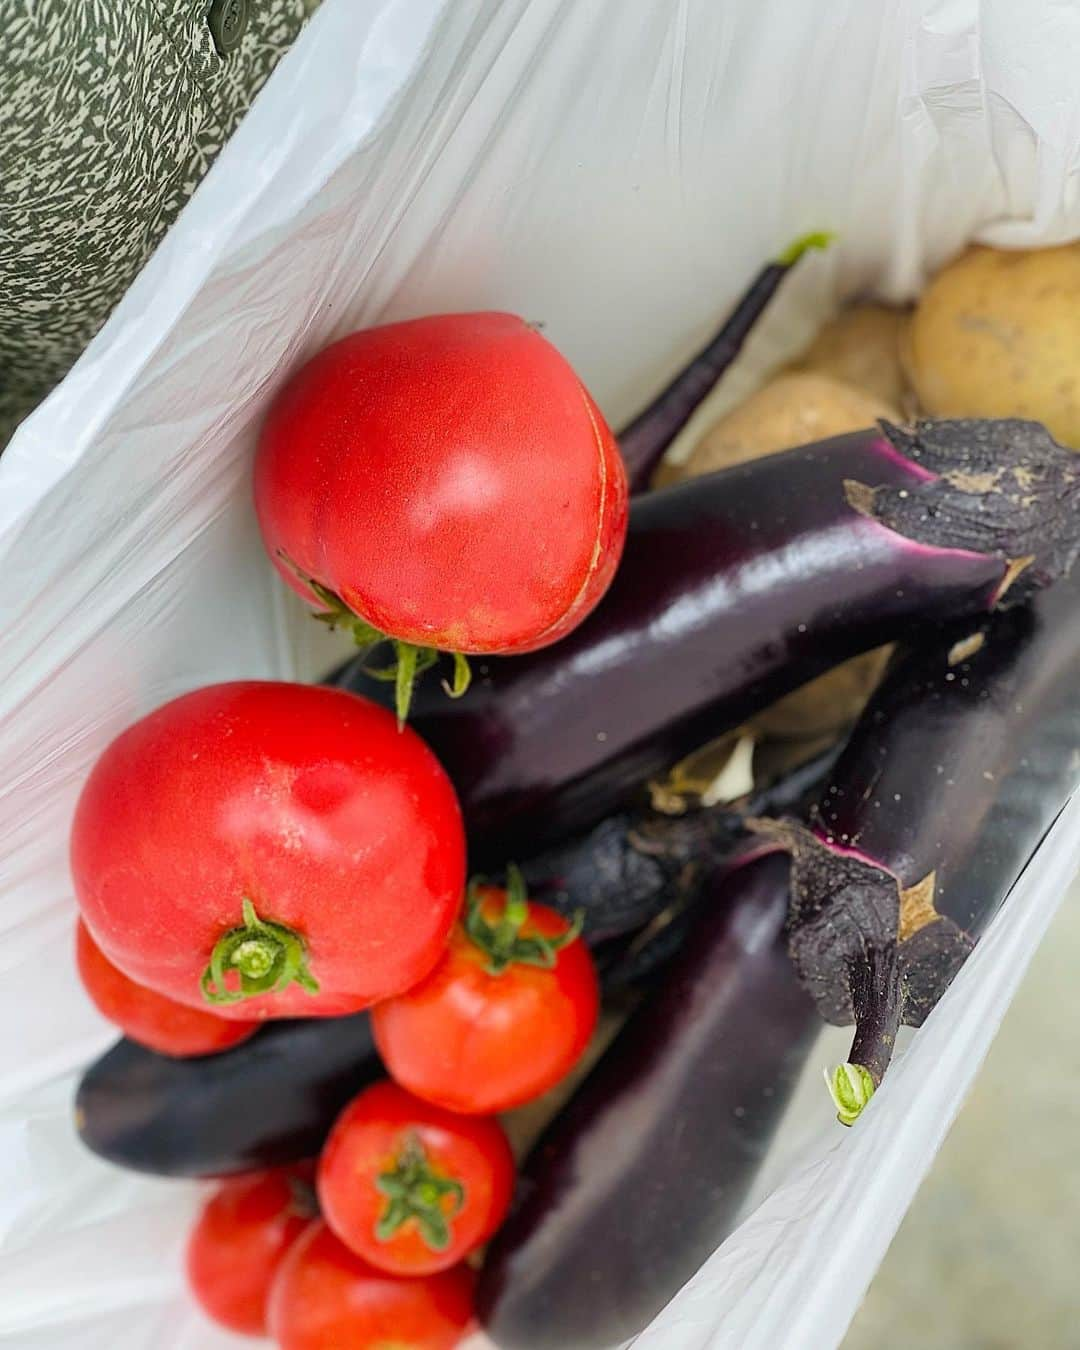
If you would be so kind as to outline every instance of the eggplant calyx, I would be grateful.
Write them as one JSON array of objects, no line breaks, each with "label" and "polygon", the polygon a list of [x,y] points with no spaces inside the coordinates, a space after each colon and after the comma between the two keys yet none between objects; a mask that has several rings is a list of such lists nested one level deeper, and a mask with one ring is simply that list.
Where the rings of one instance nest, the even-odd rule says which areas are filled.
[{"label": "eggplant calyx", "polygon": [[832,1071],[824,1070],[826,1084],[837,1110],[837,1120],[841,1125],[852,1126],[875,1092],[876,1086],[870,1071],[861,1064],[846,1062],[837,1066]]},{"label": "eggplant calyx", "polygon": [[752,833],[792,855],[788,949],[798,977],[827,1023],[855,1027],[849,1062],[865,1069],[878,1087],[890,1064],[901,1023],[919,1027],[972,949],[972,938],[934,908],[935,873],[904,889],[893,872],[854,850],[854,842],[822,837],[794,820],[751,819],[746,823]]},{"label": "eggplant calyx", "polygon": [[[295,983],[311,995],[318,994],[320,986],[308,967],[306,942],[300,934],[284,925],[260,918],[251,900],[245,897],[242,903],[243,924],[229,930],[218,939],[200,981],[202,995],[207,1002],[216,1006],[235,1004],[247,998],[280,991]],[[234,973],[239,977],[239,988],[230,988],[227,978]]]},{"label": "eggplant calyx", "polygon": [[503,909],[499,917],[491,921],[485,913],[485,898],[482,892],[492,888],[483,878],[472,878],[467,889],[464,928],[469,939],[487,957],[484,968],[489,975],[500,976],[513,964],[523,964],[548,969],[554,968],[558,952],[581,936],[585,913],[578,909],[564,933],[554,935],[522,932],[531,914],[523,875],[515,864],[509,864]]},{"label": "eggplant calyx", "polygon": [[370,678],[395,683],[395,709],[400,729],[407,720],[416,680],[437,663],[441,655],[451,655],[453,662],[453,678],[441,684],[449,697],[457,699],[464,695],[471,682],[471,668],[465,653],[455,652],[444,653],[441,649],[412,643],[389,636],[356,614],[337,593],[297,567],[280,549],[277,555],[324,607],[312,616],[333,631],[340,629],[349,632],[365,657],[382,644],[389,644],[393,651],[393,659],[385,666],[373,668],[361,663],[360,670]]},{"label": "eggplant calyx", "polygon": [[904,487],[881,487],[853,482],[845,485],[849,505],[897,534],[928,547],[957,549],[999,557],[1006,567],[991,605],[1020,603],[1069,572],[1080,551],[1080,457],[1056,442],[1041,423],[1020,419],[924,419],[905,429],[882,420],[879,427],[895,450],[927,472],[927,481]]},{"label": "eggplant calyx", "polygon": [[445,1251],[451,1240],[450,1222],[464,1205],[465,1189],[461,1182],[438,1171],[430,1163],[421,1141],[414,1135],[410,1135],[391,1169],[376,1177],[375,1186],[387,1199],[387,1204],[376,1224],[375,1237],[381,1243],[390,1242],[407,1222],[415,1221],[425,1244],[433,1251]]}]

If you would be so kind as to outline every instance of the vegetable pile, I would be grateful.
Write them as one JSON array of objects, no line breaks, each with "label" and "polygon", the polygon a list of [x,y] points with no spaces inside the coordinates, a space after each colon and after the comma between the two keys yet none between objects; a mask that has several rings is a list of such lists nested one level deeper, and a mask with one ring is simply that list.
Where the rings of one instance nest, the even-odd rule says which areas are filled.
[{"label": "vegetable pile", "polygon": [[502,1350],[615,1347],[641,1331],[735,1226],[824,1021],[854,1028],[849,1059],[826,1075],[840,1123],[852,1126],[885,1080],[901,1025],[919,1026],[934,1009],[1076,782],[1080,736],[1080,458],[1050,435],[1073,437],[1072,406],[1039,370],[1039,346],[980,402],[977,362],[948,360],[952,305],[1027,314],[1023,279],[1070,265],[1060,249],[1001,270],[1002,296],[987,294],[996,255],[970,253],[934,283],[914,317],[864,304],[835,319],[798,361],[687,447],[681,437],[792,267],[828,239],[815,234],[764,267],[723,327],[617,439],[575,372],[536,328],[509,314],[438,315],[354,333],[317,354],[282,384],[255,453],[254,498],[269,562],[320,622],[353,636],[360,651],[319,686],[250,681],[199,688],[150,712],[107,746],[82,789],[71,832],[78,971],[92,1002],[125,1037],[84,1073],[75,1104],[80,1138],[107,1162],[152,1175],[213,1181],[187,1243],[191,1294],[219,1325],[294,1350],[451,1350],[479,1324]]}]

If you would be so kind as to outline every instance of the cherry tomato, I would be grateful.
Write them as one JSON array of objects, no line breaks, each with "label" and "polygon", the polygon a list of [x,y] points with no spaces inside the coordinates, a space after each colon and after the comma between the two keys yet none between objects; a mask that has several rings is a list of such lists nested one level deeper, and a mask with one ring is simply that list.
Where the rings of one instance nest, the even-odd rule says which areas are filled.
[{"label": "cherry tomato", "polygon": [[334,1233],[354,1251],[377,1268],[396,1274],[426,1274],[447,1269],[486,1241],[500,1224],[510,1203],[515,1168],[507,1139],[496,1120],[455,1115],[416,1098],[391,1082],[382,1082],[366,1089],[346,1108],[333,1127],[320,1160],[317,1183],[321,1211]]},{"label": "cherry tomato", "polygon": [[205,1203],[189,1236],[186,1254],[187,1277],[194,1297],[210,1318],[233,1331],[258,1336],[267,1333],[267,1308],[272,1282],[289,1248],[310,1226],[316,1209],[309,1182],[301,1170],[293,1169],[252,1174],[224,1182]]},{"label": "cherry tomato", "polygon": [[76,929],[76,958],[79,975],[88,994],[100,1013],[123,1031],[128,1038],[158,1053],[178,1058],[203,1056],[224,1050],[250,1037],[259,1028],[259,1023],[228,1020],[208,1010],[194,1009],[136,984],[115,967],[98,948],[81,919]]},{"label": "cherry tomato", "polygon": [[470,1329],[473,1318],[474,1273],[461,1264],[438,1274],[417,1278],[394,1277],[374,1268],[339,1242],[323,1221],[317,1221],[296,1242],[281,1265],[270,1296],[269,1332],[282,1350],[453,1350]]},{"label": "cherry tomato", "polygon": [[377,1005],[372,1014],[376,1043],[386,1068],[396,1081],[414,1094],[456,1112],[487,1114],[507,1110],[542,1094],[563,1078],[585,1050],[596,1024],[599,1005],[598,983],[590,954],[573,926],[551,908],[528,902],[520,872],[510,868],[508,890],[470,885],[464,919],[456,926],[445,954],[429,976],[404,994]]},{"label": "cherry tomato", "polygon": [[598,602],[614,576],[626,533],[628,490],[621,454],[604,419],[567,361],[534,328],[508,313],[470,313],[433,316],[357,332],[324,349],[294,375],[273,404],[261,435],[255,466],[255,500],[265,546],[283,578],[331,621],[350,626],[363,644],[383,634],[415,648],[461,653],[516,653],[550,644],[576,627]]},{"label": "cherry tomato", "polygon": [[351,1013],[413,985],[441,956],[464,890],[464,834],[455,793],[435,757],[413,733],[398,730],[392,715],[345,691],[289,684],[249,682],[212,686],[173,700],[121,734],[100,757],[79,797],[70,856],[83,919],[108,959],[134,981],[180,1002],[238,1020]]}]

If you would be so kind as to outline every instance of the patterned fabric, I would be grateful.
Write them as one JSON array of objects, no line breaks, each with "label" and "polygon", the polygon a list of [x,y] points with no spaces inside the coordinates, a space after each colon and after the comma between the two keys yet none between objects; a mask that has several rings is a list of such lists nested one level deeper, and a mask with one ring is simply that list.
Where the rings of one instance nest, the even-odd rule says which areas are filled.
[{"label": "patterned fabric", "polygon": [[104,321],[187,200],[318,0],[230,0],[247,20],[239,45],[227,56],[219,55],[211,28],[211,0],[0,0],[0,385],[0,448],[19,420],[57,383]]}]

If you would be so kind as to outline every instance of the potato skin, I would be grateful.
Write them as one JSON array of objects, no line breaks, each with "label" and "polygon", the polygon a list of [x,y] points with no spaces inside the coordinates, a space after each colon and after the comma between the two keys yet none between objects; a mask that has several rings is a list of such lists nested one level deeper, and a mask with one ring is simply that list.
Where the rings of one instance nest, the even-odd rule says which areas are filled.
[{"label": "potato skin", "polygon": [[924,292],[913,317],[908,348],[911,375],[920,404],[928,414],[949,417],[1024,417],[1042,421],[1058,441],[1080,448],[1080,243],[1024,252],[972,246],[939,272]]},{"label": "potato skin", "polygon": [[808,348],[788,368],[793,371],[812,372],[833,377],[897,408],[905,407],[910,391],[900,354],[904,331],[911,318],[908,310],[865,301],[849,306],[824,325]]},{"label": "potato skin", "polygon": [[668,466],[663,482],[681,481],[786,449],[870,426],[881,416],[897,422],[900,416],[894,407],[854,387],[827,376],[808,372],[795,372],[779,374],[756,391],[705,432],[683,465]]}]

